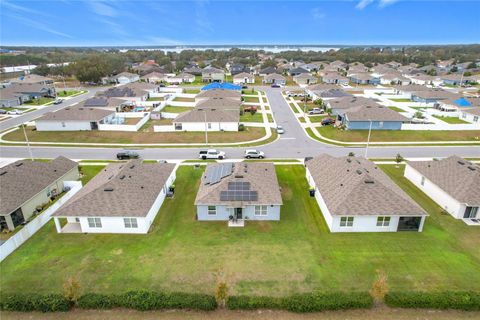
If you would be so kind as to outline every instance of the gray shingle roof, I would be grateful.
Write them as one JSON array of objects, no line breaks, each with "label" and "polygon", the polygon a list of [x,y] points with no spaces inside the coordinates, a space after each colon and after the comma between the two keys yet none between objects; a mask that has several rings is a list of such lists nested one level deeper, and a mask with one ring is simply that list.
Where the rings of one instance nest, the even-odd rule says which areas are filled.
[{"label": "gray shingle roof", "polygon": [[455,199],[463,203],[466,203],[472,206],[480,206],[480,166],[476,165],[457,156],[453,156],[437,161],[411,161],[407,163],[409,165]]},{"label": "gray shingle roof", "polygon": [[142,163],[142,160],[132,160],[126,163],[116,163],[110,164],[99,173],[95,177],[56,212],[53,216],[68,217],[145,217],[160,193],[164,187],[167,180],[175,168],[175,164],[163,163]]},{"label": "gray shingle roof", "polygon": [[[280,189],[277,178],[274,165],[273,163],[234,163],[233,166],[232,174],[223,178],[219,183],[213,184],[205,184],[206,175],[203,176],[200,185],[195,201],[195,205],[212,205],[221,204],[225,205],[238,206],[258,204],[259,205],[279,205],[283,204]],[[220,201],[220,192],[228,190],[228,182],[233,182],[235,181],[250,182],[250,190],[258,192],[258,201]],[[206,170],[210,170],[214,167],[223,164],[208,164]]]},{"label": "gray shingle roof", "polygon": [[374,163],[363,158],[347,157],[334,157],[326,154],[322,154],[305,163],[315,183],[331,214],[340,216],[371,215],[386,215],[418,216],[427,215],[425,211],[416,203],[399,187]]},{"label": "gray shingle roof", "polygon": [[41,117],[35,120],[38,122],[39,121],[99,121],[108,116],[115,113],[115,111],[90,107],[73,106],[58,110],[59,111],[46,113]]},{"label": "gray shingle roof", "polygon": [[409,119],[397,112],[387,107],[380,105],[370,105],[366,106],[360,106],[348,109],[345,113],[346,116],[349,121],[370,121],[368,120],[377,121],[398,121],[405,122],[409,121]]},{"label": "gray shingle roof", "polygon": [[[37,162],[26,160],[20,160],[15,162],[0,169],[0,215],[7,215],[14,211],[37,194],[56,181],[78,165],[77,163],[64,157],[59,157],[48,162]],[[60,192],[63,190],[57,190]]]}]

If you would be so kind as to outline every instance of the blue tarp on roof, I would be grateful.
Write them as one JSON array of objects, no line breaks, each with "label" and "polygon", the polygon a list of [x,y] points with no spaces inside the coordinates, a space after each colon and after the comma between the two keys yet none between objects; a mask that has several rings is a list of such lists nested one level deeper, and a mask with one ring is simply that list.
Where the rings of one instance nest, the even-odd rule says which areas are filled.
[{"label": "blue tarp on roof", "polygon": [[468,100],[463,97],[461,98],[460,98],[456,100],[454,100],[454,103],[461,107],[468,107],[472,106],[471,104]]},{"label": "blue tarp on roof", "polygon": [[225,82],[222,83],[218,82],[213,82],[209,84],[201,88],[201,90],[223,89],[234,90],[240,90],[241,88],[241,86],[235,85],[231,83]]}]

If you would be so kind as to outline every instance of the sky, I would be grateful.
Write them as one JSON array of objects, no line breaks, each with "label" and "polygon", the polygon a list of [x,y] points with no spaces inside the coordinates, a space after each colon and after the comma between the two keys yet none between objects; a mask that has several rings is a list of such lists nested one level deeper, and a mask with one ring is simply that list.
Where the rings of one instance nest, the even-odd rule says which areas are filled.
[{"label": "sky", "polygon": [[407,44],[459,44],[480,43],[480,0],[467,1],[403,0],[288,1],[261,0],[257,1],[222,1],[214,0],[176,1],[121,0],[99,1],[66,0],[44,1],[0,0],[0,45],[55,46],[115,46],[241,44],[326,44],[330,45]]}]

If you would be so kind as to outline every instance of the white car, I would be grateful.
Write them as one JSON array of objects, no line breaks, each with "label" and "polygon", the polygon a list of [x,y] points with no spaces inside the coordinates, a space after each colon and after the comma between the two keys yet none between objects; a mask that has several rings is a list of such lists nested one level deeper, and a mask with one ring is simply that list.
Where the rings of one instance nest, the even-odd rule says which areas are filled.
[{"label": "white car", "polygon": [[276,127],[276,130],[278,134],[284,134],[285,132],[285,131],[282,126],[280,126],[280,125]]},{"label": "white car", "polygon": [[204,159],[202,160],[211,159],[218,159],[220,160],[225,158],[226,156],[225,152],[214,149],[209,149],[207,150],[203,150],[199,152],[199,159]]},{"label": "white car", "polygon": [[249,149],[245,151],[245,158],[250,159],[250,158],[254,158],[263,159],[265,157],[264,152],[257,150],[253,149]]},{"label": "white car", "polygon": [[17,109],[13,109],[15,110],[11,110],[7,112],[7,114],[12,115],[21,115],[22,113],[23,112]]}]

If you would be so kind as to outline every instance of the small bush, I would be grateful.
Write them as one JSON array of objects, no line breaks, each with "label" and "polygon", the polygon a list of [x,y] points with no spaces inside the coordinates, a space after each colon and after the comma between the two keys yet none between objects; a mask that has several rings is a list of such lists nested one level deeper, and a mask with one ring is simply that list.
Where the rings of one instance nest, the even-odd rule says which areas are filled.
[{"label": "small bush", "polygon": [[206,310],[213,310],[217,308],[217,304],[214,296],[202,294],[176,293],[164,293],[141,290],[139,291],[131,291],[118,296],[116,303],[119,306],[143,311],[147,310],[170,309],[183,309]]},{"label": "small bush", "polygon": [[232,296],[228,298],[227,305],[228,309],[235,310],[245,310],[266,309],[282,309],[282,299],[280,298],[261,296]]},{"label": "small bush", "polygon": [[73,304],[61,294],[50,294],[46,295],[32,294],[17,294],[13,295],[2,296],[0,305],[2,310],[10,311],[14,311],[27,312],[31,311],[52,312],[61,311],[65,312],[70,310]]},{"label": "small bush", "polygon": [[93,293],[89,293],[84,295],[83,295],[78,299],[77,304],[78,307],[84,309],[108,309],[112,308],[116,306],[115,302],[116,296]]},{"label": "small bush", "polygon": [[420,308],[443,309],[454,309],[471,311],[476,310],[480,310],[480,292],[467,292],[445,291],[443,292],[392,292],[387,294],[385,298],[385,302],[389,307],[410,308]]},{"label": "small bush", "polygon": [[244,124],[239,124],[238,131],[244,131],[245,129],[245,128]]},{"label": "small bush", "polygon": [[285,309],[289,311],[302,313],[307,312],[316,312],[328,310],[343,310],[359,308],[371,308],[373,305],[373,298],[366,292],[355,292],[347,293],[339,292],[337,293],[316,293],[298,294],[284,299],[284,303]]}]

